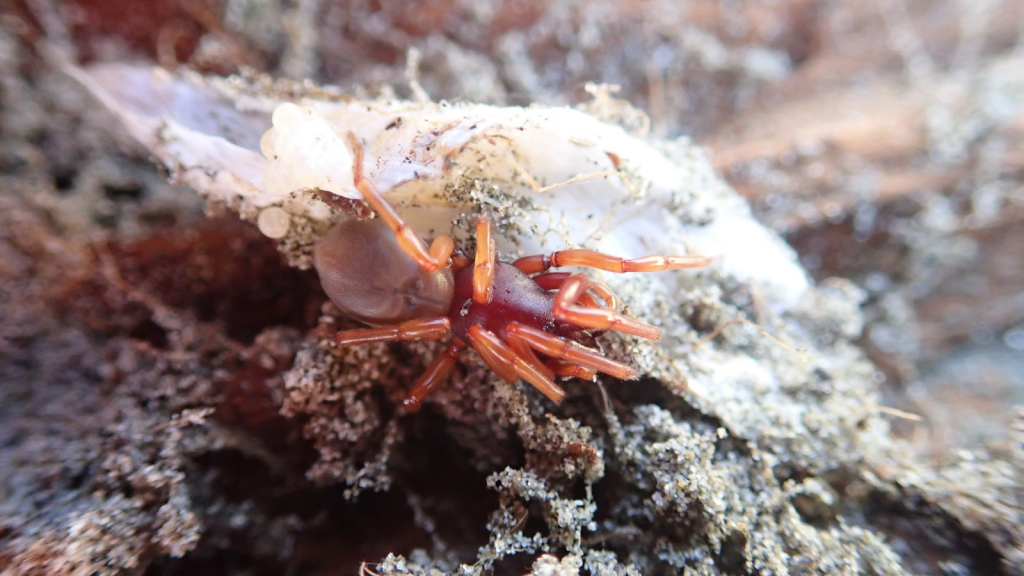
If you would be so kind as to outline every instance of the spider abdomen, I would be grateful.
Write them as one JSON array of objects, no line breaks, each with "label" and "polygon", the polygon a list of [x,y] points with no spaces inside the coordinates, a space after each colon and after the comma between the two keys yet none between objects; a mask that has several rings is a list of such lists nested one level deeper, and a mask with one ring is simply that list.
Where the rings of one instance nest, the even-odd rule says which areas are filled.
[{"label": "spider abdomen", "polygon": [[439,316],[449,309],[452,296],[452,273],[448,267],[434,272],[425,272],[403,251],[394,238],[394,234],[381,218],[369,220],[351,219],[338,223],[314,247],[314,263],[320,277],[322,287],[333,302],[348,315],[373,326],[389,325],[416,318]]}]

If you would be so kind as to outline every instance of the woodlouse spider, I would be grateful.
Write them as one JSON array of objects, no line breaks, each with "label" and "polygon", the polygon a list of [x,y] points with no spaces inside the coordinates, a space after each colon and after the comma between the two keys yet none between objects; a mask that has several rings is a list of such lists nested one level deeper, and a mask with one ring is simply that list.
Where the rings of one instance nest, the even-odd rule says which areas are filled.
[{"label": "woodlouse spider", "polygon": [[471,346],[491,370],[510,383],[523,378],[556,403],[564,397],[564,391],[554,383],[555,376],[592,378],[599,372],[623,379],[634,379],[639,375],[633,367],[607,358],[593,348],[595,337],[604,331],[612,330],[654,340],[661,339],[661,330],[620,313],[620,302],[610,289],[581,274],[548,271],[552,268],[568,266],[587,267],[616,273],[650,272],[707,266],[712,260],[702,256],[649,256],[629,260],[581,248],[521,258],[510,264],[496,260],[490,220],[481,217],[476,226],[477,246],[474,261],[454,250],[454,242],[448,235],[439,236],[427,247],[362,173],[363,148],[353,135],[348,135],[354,151],[354,178],[357,189],[380,218],[367,220],[351,219],[337,225],[314,248],[314,261],[326,293],[341,310],[374,328],[344,330],[333,338],[339,346],[403,340],[437,340],[452,334],[452,343],[432,362],[410,391],[404,405],[416,411],[424,398],[450,375],[462,350]]}]

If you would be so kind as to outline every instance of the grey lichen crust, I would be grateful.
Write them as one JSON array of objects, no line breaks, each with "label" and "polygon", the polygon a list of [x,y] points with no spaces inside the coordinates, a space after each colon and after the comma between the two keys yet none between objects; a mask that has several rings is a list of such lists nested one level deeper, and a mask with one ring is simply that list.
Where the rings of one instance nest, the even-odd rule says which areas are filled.
[{"label": "grey lichen crust", "polygon": [[[185,556],[217,529],[216,507],[242,509],[245,505],[215,501],[201,512],[190,497],[184,472],[193,457],[230,444],[270,466],[289,466],[207,420],[207,411],[236,371],[261,369],[282,413],[310,439],[319,457],[304,473],[320,485],[341,486],[350,500],[370,491],[402,490],[416,513],[415,523],[431,536],[431,546],[363,566],[371,574],[483,574],[518,555],[529,555],[536,575],[591,574],[914,574],[1019,573],[1024,570],[1020,504],[1021,447],[1004,457],[973,455],[937,471],[919,463],[891,437],[879,411],[875,371],[855,344],[861,330],[860,291],[841,279],[803,288],[797,277],[796,299],[780,297],[757,280],[761,271],[743,276],[725,264],[697,272],[671,272],[654,276],[604,277],[637,317],[666,329],[665,341],[657,345],[612,335],[600,338],[607,355],[637,364],[647,376],[639,381],[566,382],[567,399],[557,406],[532,389],[502,382],[468,351],[450,382],[430,396],[423,409],[445,439],[457,445],[468,468],[484,473],[498,504],[486,525],[488,536],[473,559],[455,554],[467,542],[447,540],[425,505],[442,496],[395,483],[394,470],[409,462],[423,439],[412,433],[400,400],[440,347],[429,342],[336,349],[327,336],[336,330],[356,326],[328,303],[321,308],[317,327],[303,334],[268,328],[247,350],[208,332],[214,328],[156,312],[156,321],[168,334],[167,352],[125,344],[115,363],[128,376],[116,378],[120,399],[94,428],[120,447],[96,446],[111,453],[91,474],[107,482],[81,510],[55,511],[60,520],[33,519],[13,550],[22,560],[60,546],[96,561],[83,564],[96,573],[130,572],[145,563],[139,553]],[[644,145],[671,151],[688,185],[675,184],[676,194],[650,194],[645,175],[627,162],[622,172],[639,190],[613,205],[624,214],[646,213],[655,250],[687,243],[680,231],[706,232],[718,222],[750,220],[746,207],[716,179],[699,150],[684,143],[649,142]],[[443,188],[447,201],[469,205],[444,224],[463,228],[480,212],[492,215],[507,235],[503,256],[515,255],[542,237],[581,242],[548,201],[590,205],[562,189],[559,197],[521,196],[490,186],[469,169]],[[325,225],[311,218],[291,220],[299,232],[279,245],[297,266]],[[266,522],[236,509],[254,525],[274,527],[282,542],[268,548],[287,551],[290,534],[285,517]],[[11,495],[2,511],[8,519],[24,512],[27,495]],[[607,117],[636,118],[635,112],[601,103]],[[277,348],[295,361],[258,360]],[[696,201],[694,182],[716,187]],[[630,235],[622,233],[612,245],[627,246]],[[786,275],[777,285],[793,288],[793,277]],[[253,220],[244,206],[225,204]]]}]

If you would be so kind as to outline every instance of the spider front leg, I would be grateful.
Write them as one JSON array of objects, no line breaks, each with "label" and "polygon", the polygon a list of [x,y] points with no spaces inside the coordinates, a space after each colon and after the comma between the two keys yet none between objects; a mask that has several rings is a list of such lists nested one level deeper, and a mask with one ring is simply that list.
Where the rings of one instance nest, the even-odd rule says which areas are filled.
[{"label": "spider front leg", "polygon": [[507,338],[507,343],[516,355],[533,366],[538,371],[548,380],[553,382],[556,375],[555,371],[540,360],[534,352],[524,341],[517,339]]},{"label": "spider front leg", "polygon": [[628,380],[637,378],[638,374],[636,370],[629,366],[607,358],[597,352],[581,346],[565,338],[556,336],[539,329],[513,322],[506,329],[506,335],[511,340],[520,340],[534,349],[544,354],[584,368],[604,373],[621,379]]},{"label": "spider front leg", "polygon": [[558,267],[575,266],[592,268],[614,273],[642,272],[647,273],[675,269],[707,267],[715,260],[704,256],[670,256],[654,255],[631,259],[625,259],[586,249],[572,249],[555,252],[549,255],[537,255],[522,257],[512,264],[527,274],[534,274]]},{"label": "spider front leg", "polygon": [[440,317],[410,320],[391,327],[344,330],[335,335],[334,340],[338,346],[343,347],[369,343],[398,341],[399,340],[437,340],[446,336],[451,330],[451,324],[448,317]]},{"label": "spider front leg", "polygon": [[601,330],[612,330],[652,340],[661,340],[661,330],[627,316],[615,310],[604,308],[596,308],[579,305],[579,300],[595,283],[585,275],[577,274],[567,279],[555,297],[553,305],[553,315],[558,320],[586,328]]},{"label": "spider front leg", "polygon": [[559,402],[563,399],[565,394],[563,390],[549,379],[538,369],[529,362],[519,357],[508,344],[504,342],[495,334],[477,325],[472,325],[467,332],[470,343],[490,369],[507,381],[513,382],[521,378],[533,385],[552,401]]},{"label": "spider front leg", "polygon": [[454,242],[451,237],[444,235],[436,237],[428,250],[425,244],[386,201],[381,194],[363,174],[363,160],[364,150],[362,145],[353,133],[349,133],[348,138],[354,154],[353,167],[354,182],[364,199],[380,216],[395,233],[397,244],[426,272],[434,272],[447,265],[449,257],[454,249]]}]

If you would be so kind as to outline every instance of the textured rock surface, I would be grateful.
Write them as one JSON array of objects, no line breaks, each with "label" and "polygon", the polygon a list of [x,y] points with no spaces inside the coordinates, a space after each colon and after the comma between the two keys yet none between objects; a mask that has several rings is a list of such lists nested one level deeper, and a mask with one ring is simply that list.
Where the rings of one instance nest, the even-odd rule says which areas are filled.
[{"label": "textured rock surface", "polygon": [[[457,572],[771,574],[1014,574],[1024,572],[1020,515],[1021,430],[997,426],[1006,442],[926,460],[892,437],[878,406],[884,376],[859,351],[865,296],[872,326],[892,325],[908,294],[934,303],[944,275],[956,272],[955,250],[927,252],[937,236],[955,244],[964,233],[939,226],[944,187],[909,212],[898,200],[922,188],[885,197],[854,194],[859,152],[896,144],[885,138],[826,139],[845,169],[821,189],[768,176],[793,165],[783,151],[763,162],[712,144],[718,165],[753,198],[756,211],[792,235],[805,260],[836,242],[859,244],[854,218],[871,207],[900,226],[867,229],[897,240],[824,262],[819,271],[848,270],[860,284],[824,278],[784,313],[759,306],[758,284],[716,270],[677,275],[668,298],[642,283],[620,287],[633,311],[669,324],[671,337],[658,349],[607,337],[608,353],[633,358],[652,376],[635,383],[570,384],[563,405],[499,381],[467,353],[455,378],[414,416],[396,409],[410,383],[439,348],[429,343],[333,350],[323,335],[352,324],[326,303],[313,275],[287,266],[274,243],[228,213],[202,215],[204,205],[191,190],[170,186],[110,114],[41,57],[42,29],[62,14],[34,1],[34,16],[15,4],[3,28],[0,181],[0,569],[7,573],[332,573],[362,569],[375,573]],[[972,13],[991,40],[951,56],[939,3],[886,14],[842,3],[782,2],[773,7],[693,2],[688,9],[623,12],[625,4],[428,3],[411,14],[324,2],[228,2],[212,24],[194,4],[153,5],[152,39],[162,21],[184,21],[170,49],[120,31],[97,5],[83,1],[71,32],[76,47],[92,57],[144,52],[208,63],[220,53],[219,67],[246,59],[273,72],[370,85],[384,80],[403,90],[404,49],[415,44],[423,51],[421,84],[433,95],[503,103],[584,101],[567,87],[580,80],[622,81],[628,98],[651,111],[655,133],[691,132],[709,143],[755,114],[753,97],[788,100],[845,88],[834,76],[844,62],[884,76],[904,53],[866,51],[857,63],[839,60],[823,31],[836,28],[868,47],[880,20],[898,32],[909,22],[949,74],[993,69],[987,78],[1013,79],[985,59],[1012,56],[1014,2],[990,4],[1000,19]],[[1021,177],[1013,146],[982,156],[978,148],[1014,141],[1015,116],[984,113],[976,135],[957,139],[970,158],[997,157],[998,213],[1012,215]],[[820,228],[790,223],[806,209],[770,198],[793,189],[841,204]],[[923,154],[939,174],[961,174],[931,155],[935,139],[901,143],[911,166]],[[878,261],[903,238],[912,256],[888,261],[887,282],[871,282]],[[802,353],[779,345],[748,325],[738,323],[704,344],[712,330],[745,315]],[[628,124],[638,118],[613,105],[598,116]],[[790,116],[782,116],[781,140],[797,129]],[[988,82],[1001,94],[1017,94],[1011,82]],[[734,129],[736,147],[760,138]],[[958,376],[938,364],[932,379]],[[926,395],[940,409],[962,405]],[[914,368],[920,357],[908,352],[899,361]],[[1019,247],[996,251],[1012,263]],[[768,165],[765,177],[739,169]],[[915,377],[883,366],[891,379]],[[346,34],[325,33],[342,21]]]}]

